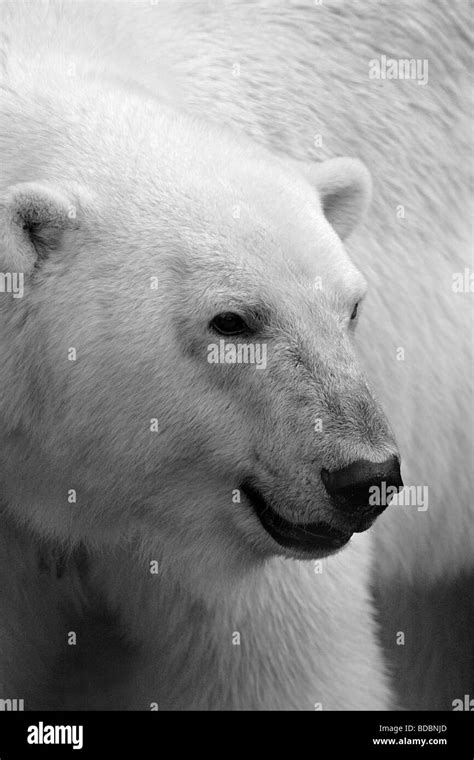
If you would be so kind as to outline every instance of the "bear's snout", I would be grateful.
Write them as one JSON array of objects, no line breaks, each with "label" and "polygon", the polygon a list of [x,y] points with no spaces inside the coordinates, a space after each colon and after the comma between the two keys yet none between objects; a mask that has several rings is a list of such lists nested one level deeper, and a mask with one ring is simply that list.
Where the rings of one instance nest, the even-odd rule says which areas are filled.
[{"label": "bear's snout", "polygon": [[403,486],[400,470],[400,462],[398,457],[394,455],[383,462],[379,463],[364,459],[360,459],[341,469],[330,472],[323,468],[321,472],[321,478],[327,492],[331,496],[334,506],[347,517],[351,517],[359,523],[359,530],[365,530],[371,523],[388,505],[393,497]]}]

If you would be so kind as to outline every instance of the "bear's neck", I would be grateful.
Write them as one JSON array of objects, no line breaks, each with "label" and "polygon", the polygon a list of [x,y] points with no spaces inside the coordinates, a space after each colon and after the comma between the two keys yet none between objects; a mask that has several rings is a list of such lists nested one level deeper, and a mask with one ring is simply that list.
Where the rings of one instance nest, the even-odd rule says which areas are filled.
[{"label": "bear's neck", "polygon": [[[314,582],[310,566],[273,560],[251,576],[227,587],[205,601],[171,580],[160,566],[157,572],[132,551],[114,551],[85,555],[81,550],[65,555],[56,545],[34,539],[29,532],[17,527],[2,509],[2,530],[0,534],[0,576],[9,579],[3,610],[14,640],[8,667],[0,675],[0,698],[24,697],[26,709],[263,709],[267,693],[270,708],[297,706],[309,700],[313,676],[305,686],[304,674],[297,687],[289,670],[307,668],[308,635],[316,637],[316,618],[297,611],[296,593],[303,596]],[[258,688],[255,683],[256,662],[261,670]],[[193,588],[192,569],[187,588]],[[295,632],[295,615],[300,619]],[[300,624],[305,634],[299,637]],[[294,649],[290,660],[288,649]]]},{"label": "bear's neck", "polygon": [[[130,708],[147,710],[154,709],[263,709],[268,697],[268,709],[300,707],[302,702],[311,710],[314,697],[314,678],[308,658],[312,638],[317,636],[317,618],[308,599],[308,591],[314,597],[314,576],[312,564],[288,562],[274,558],[240,579],[200,596],[187,590],[193,586],[192,568],[187,584],[171,581],[165,569],[155,572],[132,555],[116,555],[98,559],[91,567],[90,579],[107,601],[107,606],[116,616],[115,621],[131,643],[133,661]],[[260,670],[259,685],[255,683],[256,662]],[[306,596],[306,604],[298,603]],[[294,676],[298,671],[297,688]],[[293,652],[289,659],[288,650]]]},{"label": "bear's neck", "polygon": [[156,574],[136,550],[106,551],[86,555],[78,550],[66,557],[56,547],[40,543],[11,522],[3,509],[0,537],[0,577],[9,579],[2,592],[2,608],[9,632],[0,679],[0,698],[25,698],[25,709],[133,709],[137,710],[320,709],[380,709],[391,704],[375,634],[367,588],[370,553],[366,537],[361,535],[338,555],[322,563],[287,561],[274,557],[237,580],[212,584],[189,569],[190,577],[177,582],[161,567]]}]

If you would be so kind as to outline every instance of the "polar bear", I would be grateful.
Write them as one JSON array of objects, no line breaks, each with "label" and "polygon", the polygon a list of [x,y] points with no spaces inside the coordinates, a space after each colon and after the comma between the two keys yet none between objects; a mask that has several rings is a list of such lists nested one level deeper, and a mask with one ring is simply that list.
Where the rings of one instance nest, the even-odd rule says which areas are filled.
[{"label": "polar bear", "polygon": [[[364,142],[366,111],[347,83],[347,69],[366,77],[351,55],[373,57],[370,42],[359,36],[354,54],[334,55],[335,35],[346,36],[358,21],[351,10],[296,6],[277,13],[267,3],[158,3],[104,5],[41,3],[27,6],[2,4],[2,155],[0,270],[7,290],[0,299],[2,570],[12,581],[2,592],[1,666],[2,699],[25,698],[26,708],[159,709],[383,709],[397,706],[378,639],[370,587],[373,550],[370,524],[386,504],[367,508],[368,485],[400,485],[397,444],[366,377],[391,413],[411,483],[434,468],[437,483],[450,490],[446,474],[457,442],[449,440],[443,462],[410,441],[416,379],[435,408],[440,390],[427,365],[395,364],[398,344],[419,354],[435,329],[466,343],[464,300],[443,291],[443,324],[427,293],[428,314],[416,300],[419,286],[400,292],[418,235],[401,229],[394,210],[417,180],[417,173],[394,171],[388,210],[375,192],[375,223],[355,232],[351,259],[342,243],[364,215],[370,195],[370,175],[360,160],[329,158],[354,152],[377,168],[388,119],[400,98],[376,83],[371,91],[384,118],[371,124],[375,138]],[[467,569],[473,528],[461,508],[467,485],[462,478],[456,490],[461,517],[451,522],[433,570],[420,557],[422,513],[391,506],[381,518],[379,574],[384,637],[389,646],[395,618],[382,600],[393,576],[403,592],[403,570],[416,568],[422,581]],[[265,347],[266,366],[208,361],[209,349],[221,342]],[[439,360],[456,388],[466,356],[445,342]],[[462,260],[452,240],[446,260],[437,241],[433,254],[445,280]],[[444,397],[455,428],[462,432],[467,411],[462,398]],[[296,51],[278,98],[272,97],[286,50]],[[430,510],[429,540],[436,541],[442,514]],[[443,167],[455,188],[458,168],[450,154]],[[456,208],[450,220],[458,240],[464,225]],[[355,326],[368,283],[373,286],[359,326]],[[404,305],[393,315],[396,296]],[[384,252],[389,243],[399,257]]]}]

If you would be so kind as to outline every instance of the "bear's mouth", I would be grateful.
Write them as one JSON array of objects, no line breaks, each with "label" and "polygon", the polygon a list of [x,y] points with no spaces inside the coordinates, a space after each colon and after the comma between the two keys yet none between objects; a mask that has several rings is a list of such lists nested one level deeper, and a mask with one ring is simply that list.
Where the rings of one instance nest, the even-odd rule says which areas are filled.
[{"label": "bear's mouth", "polygon": [[324,522],[310,523],[300,523],[288,521],[273,509],[254,485],[248,481],[242,484],[241,489],[253,508],[262,526],[274,540],[284,548],[307,552],[334,552],[346,544],[352,536],[352,532],[346,532],[336,529]]}]

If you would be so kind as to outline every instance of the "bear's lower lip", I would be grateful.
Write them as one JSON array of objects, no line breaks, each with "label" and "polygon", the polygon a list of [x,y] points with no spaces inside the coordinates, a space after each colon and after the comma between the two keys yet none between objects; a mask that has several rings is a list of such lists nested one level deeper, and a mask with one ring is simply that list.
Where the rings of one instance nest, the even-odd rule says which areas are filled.
[{"label": "bear's lower lip", "polygon": [[240,488],[252,506],[262,526],[276,542],[284,548],[307,552],[322,551],[330,552],[335,551],[345,545],[351,538],[353,532],[344,532],[336,529],[324,522],[312,523],[297,523],[286,520],[271,507],[261,494],[250,482],[246,481]]}]

